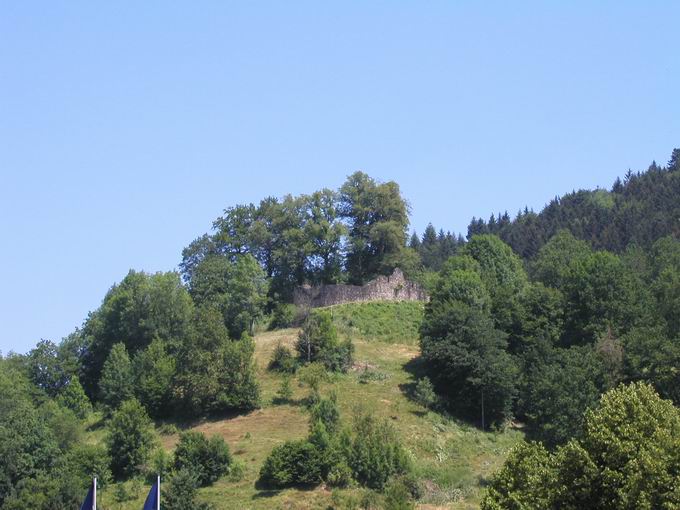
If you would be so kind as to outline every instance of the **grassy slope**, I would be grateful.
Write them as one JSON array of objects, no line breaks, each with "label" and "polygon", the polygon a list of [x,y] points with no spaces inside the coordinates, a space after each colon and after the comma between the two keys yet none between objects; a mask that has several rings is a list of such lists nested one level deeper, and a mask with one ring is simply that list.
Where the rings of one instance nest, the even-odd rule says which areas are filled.
[{"label": "grassy slope", "polygon": [[[334,318],[352,336],[356,346],[357,369],[345,375],[338,375],[321,390],[325,393],[332,389],[337,392],[343,418],[349,420],[356,405],[367,406],[380,416],[388,418],[398,430],[412,456],[419,477],[427,480],[430,491],[420,508],[472,509],[478,507],[481,482],[501,464],[508,450],[521,437],[518,432],[484,433],[450,418],[426,411],[408,399],[404,391],[414,380],[409,369],[418,353],[415,333],[423,305],[415,303],[371,303],[333,307]],[[297,336],[297,330],[289,329],[260,334],[256,338],[256,355],[264,407],[249,414],[218,420],[209,420],[192,424],[191,428],[210,434],[220,434],[227,440],[232,451],[245,465],[245,477],[237,483],[223,478],[213,486],[200,491],[202,497],[220,509],[309,509],[333,507],[334,499],[349,495],[351,491],[332,491],[321,488],[305,491],[292,489],[271,492],[258,490],[255,485],[260,467],[272,447],[288,439],[301,438],[307,434],[307,415],[303,407],[296,405],[273,405],[272,401],[281,381],[281,376],[268,372],[266,366],[272,351],[279,342],[292,346]],[[114,487],[106,488],[99,497],[103,508],[126,510],[140,508],[147,486],[136,487],[128,481],[129,490],[139,494],[138,498],[119,507],[113,501]],[[384,374],[386,379],[360,384],[357,376],[366,365]],[[171,450],[177,440],[177,435],[161,437],[164,448]],[[295,400],[304,397],[306,390],[293,383]],[[101,431],[93,433],[92,440],[101,440]]]}]

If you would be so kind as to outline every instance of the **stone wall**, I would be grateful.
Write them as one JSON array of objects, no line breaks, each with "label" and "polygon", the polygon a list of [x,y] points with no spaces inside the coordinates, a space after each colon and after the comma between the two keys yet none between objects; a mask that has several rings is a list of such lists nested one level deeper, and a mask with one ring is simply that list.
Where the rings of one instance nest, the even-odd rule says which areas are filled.
[{"label": "stone wall", "polygon": [[305,307],[315,308],[353,302],[363,302],[387,300],[396,301],[426,301],[430,298],[420,284],[407,280],[401,270],[397,268],[390,276],[380,276],[362,286],[352,285],[325,285],[313,286],[305,285],[294,290],[294,304]]}]

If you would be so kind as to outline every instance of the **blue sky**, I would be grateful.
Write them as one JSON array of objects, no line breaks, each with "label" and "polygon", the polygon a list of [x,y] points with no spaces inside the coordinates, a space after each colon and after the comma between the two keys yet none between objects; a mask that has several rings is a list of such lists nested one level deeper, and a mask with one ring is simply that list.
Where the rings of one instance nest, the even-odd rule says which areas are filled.
[{"label": "blue sky", "polygon": [[41,338],[58,340],[74,329],[100,302],[107,289],[131,268],[153,271],[176,268],[182,247],[207,229],[225,207],[270,195],[297,194],[340,185],[348,174],[360,169],[381,180],[396,179],[413,208],[412,226],[420,232],[430,220],[438,227],[464,232],[471,217],[506,209],[513,213],[526,204],[538,210],[552,197],[577,188],[607,187],[628,169],[643,169],[654,159],[665,164],[673,147],[680,146],[680,49],[679,2],[99,2],[3,2],[0,21],[0,262],[2,269],[0,350],[25,352]]}]

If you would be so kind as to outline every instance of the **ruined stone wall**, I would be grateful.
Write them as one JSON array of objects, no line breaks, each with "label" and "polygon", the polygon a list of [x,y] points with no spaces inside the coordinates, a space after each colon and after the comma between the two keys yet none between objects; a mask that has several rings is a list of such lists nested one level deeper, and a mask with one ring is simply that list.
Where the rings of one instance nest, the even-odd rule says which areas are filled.
[{"label": "ruined stone wall", "polygon": [[313,286],[305,285],[294,290],[294,304],[300,306],[314,308],[354,302],[364,302],[385,300],[398,301],[428,301],[428,295],[419,283],[408,281],[401,270],[396,268],[391,276],[380,276],[362,286],[352,285],[325,285]]}]

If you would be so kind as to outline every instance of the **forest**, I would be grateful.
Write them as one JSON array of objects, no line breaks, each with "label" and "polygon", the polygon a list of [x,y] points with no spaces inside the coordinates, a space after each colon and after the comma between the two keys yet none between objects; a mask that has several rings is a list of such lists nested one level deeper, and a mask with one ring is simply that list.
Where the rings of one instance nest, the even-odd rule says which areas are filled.
[{"label": "forest", "polygon": [[[483,481],[482,509],[579,508],[630,509],[680,508],[680,150],[673,149],[669,162],[618,178],[609,189],[577,190],[550,201],[538,214],[524,207],[512,219],[507,212],[471,220],[466,237],[429,224],[422,234],[409,230],[410,205],[395,182],[380,182],[359,171],[349,176],[340,188],[231,206],[182,251],[177,272],[131,271],[108,290],[99,307],[86,316],[81,326],[62,341],[40,340],[29,353],[0,355],[0,509],[77,509],[93,477],[116,490],[110,508],[124,508],[128,483],[166,477],[162,509],[228,508],[204,499],[202,490],[224,479],[242,481],[244,464],[223,437],[190,430],[185,425],[199,419],[229,419],[254,413],[267,405],[255,352],[261,332],[294,329],[295,343],[274,347],[266,369],[282,381],[275,399],[291,402],[294,381],[305,389],[299,401],[309,420],[303,436],[269,446],[257,473],[257,486],[267,490],[319,487],[366,490],[361,500],[333,502],[332,508],[412,508],[423,499],[425,480],[396,425],[364,408],[348,416],[337,402],[342,396],[328,385],[356,369],[357,346],[340,322],[355,323],[362,318],[336,309],[299,310],[291,302],[293,289],[305,283],[363,283],[397,268],[426,287],[430,296],[414,328],[418,353],[407,367],[413,383],[402,387],[404,395],[421,409],[485,433],[504,434],[516,431],[524,438],[508,452],[503,466]],[[172,449],[163,447],[162,434],[168,430],[178,438]],[[384,377],[365,368],[360,378]],[[393,334],[388,323],[376,335]]]}]

